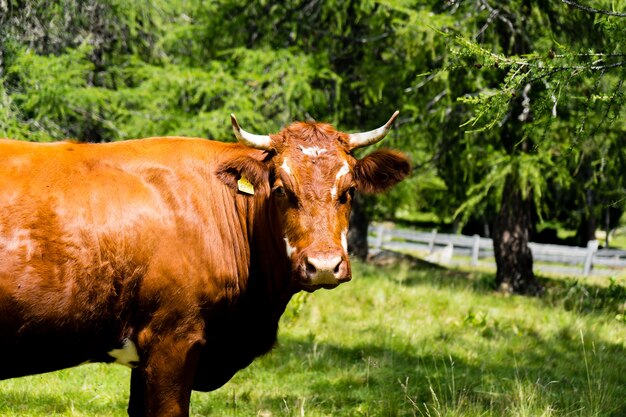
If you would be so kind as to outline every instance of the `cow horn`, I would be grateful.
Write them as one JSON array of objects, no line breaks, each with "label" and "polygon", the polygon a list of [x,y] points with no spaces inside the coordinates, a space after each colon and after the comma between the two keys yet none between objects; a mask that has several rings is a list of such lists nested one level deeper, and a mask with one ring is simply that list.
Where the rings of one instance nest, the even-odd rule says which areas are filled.
[{"label": "cow horn", "polygon": [[271,139],[269,135],[261,135],[253,134],[241,129],[234,114],[231,114],[231,120],[235,136],[239,141],[247,146],[258,149],[269,150],[271,146]]},{"label": "cow horn", "polygon": [[393,123],[400,112],[396,110],[386,124],[376,129],[366,132],[364,132],[349,134],[349,145],[351,150],[354,149],[366,146],[371,145],[378,142],[384,138],[391,129]]}]

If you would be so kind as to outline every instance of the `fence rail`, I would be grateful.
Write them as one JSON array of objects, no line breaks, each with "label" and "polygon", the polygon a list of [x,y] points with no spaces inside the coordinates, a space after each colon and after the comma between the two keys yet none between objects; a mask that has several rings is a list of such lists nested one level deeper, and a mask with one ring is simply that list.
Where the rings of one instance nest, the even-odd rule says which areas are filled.
[{"label": "fence rail", "polygon": [[[472,236],[439,233],[434,229],[430,232],[426,232],[394,227],[387,224],[380,224],[370,227],[369,244],[374,251],[384,249],[393,251],[425,253],[425,259],[437,263],[451,263],[454,256],[457,263],[463,263],[463,259],[469,258],[469,263],[475,266],[483,262],[494,262],[493,240],[476,235]],[[580,275],[607,275],[614,274],[616,269],[626,269],[626,251],[614,249],[599,249],[598,241],[590,240],[586,247],[581,247],[534,243],[529,244],[534,260],[548,264],[539,264],[537,268],[549,272],[570,273]],[[599,265],[603,268],[593,268]]]}]

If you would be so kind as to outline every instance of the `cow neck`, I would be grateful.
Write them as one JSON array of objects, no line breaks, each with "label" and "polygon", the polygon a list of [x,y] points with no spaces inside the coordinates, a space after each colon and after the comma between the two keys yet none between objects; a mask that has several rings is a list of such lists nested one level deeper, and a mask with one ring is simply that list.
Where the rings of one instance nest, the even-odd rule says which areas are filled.
[{"label": "cow neck", "polygon": [[253,287],[250,292],[259,298],[257,302],[268,307],[272,310],[272,316],[278,321],[292,296],[298,291],[295,286],[291,276],[291,265],[287,256],[281,230],[274,215],[273,202],[269,199],[269,195],[260,195],[253,199],[252,222],[250,241],[251,249],[249,285]]}]

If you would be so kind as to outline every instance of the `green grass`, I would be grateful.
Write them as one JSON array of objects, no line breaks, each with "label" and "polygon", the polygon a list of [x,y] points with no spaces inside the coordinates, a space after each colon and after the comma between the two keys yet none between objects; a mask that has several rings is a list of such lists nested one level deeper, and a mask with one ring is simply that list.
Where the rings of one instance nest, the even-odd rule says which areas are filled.
[{"label": "green grass", "polygon": [[[614,231],[609,237],[609,243],[610,247],[615,248],[626,248],[626,229],[622,226]],[[601,244],[604,244],[604,240],[601,240]]]},{"label": "green grass", "polygon": [[[228,384],[213,393],[193,393],[192,416],[571,416],[626,416],[626,288],[622,282],[609,280],[601,285],[588,285],[582,280],[546,280],[548,291],[541,299],[499,295],[491,289],[493,274],[420,268],[406,263],[382,268],[356,263],[353,281],[334,290],[296,296],[281,323],[279,343],[275,350],[236,375]],[[128,394],[129,370],[119,366],[89,365],[49,374],[0,382],[0,416],[97,416],[124,415]]]}]

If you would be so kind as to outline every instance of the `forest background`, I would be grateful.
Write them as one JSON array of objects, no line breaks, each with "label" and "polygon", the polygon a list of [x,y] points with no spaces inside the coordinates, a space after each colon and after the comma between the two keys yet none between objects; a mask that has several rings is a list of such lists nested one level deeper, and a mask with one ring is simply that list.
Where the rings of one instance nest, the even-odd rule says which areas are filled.
[{"label": "forest background", "polygon": [[311,119],[330,122],[343,131],[369,130],[383,124],[397,108],[401,113],[394,130],[382,145],[401,149],[411,155],[415,167],[412,177],[383,198],[360,196],[354,209],[351,248],[364,258],[363,239],[369,220],[389,218],[418,225],[492,236],[498,268],[496,284],[507,292],[537,294],[543,290],[533,274],[529,241],[558,241],[557,231],[572,230],[570,241],[584,246],[600,227],[608,232],[619,225],[624,210],[626,169],[624,80],[626,76],[626,1],[472,0],[330,0],[246,1],[84,0],[36,1],[0,0],[0,136],[41,142],[66,138],[97,142],[152,136],[187,135],[234,141],[228,115],[234,112],[246,130],[263,134],[277,131],[293,120]]}]

